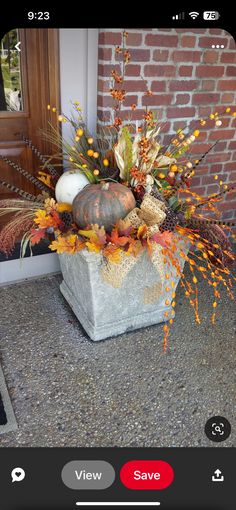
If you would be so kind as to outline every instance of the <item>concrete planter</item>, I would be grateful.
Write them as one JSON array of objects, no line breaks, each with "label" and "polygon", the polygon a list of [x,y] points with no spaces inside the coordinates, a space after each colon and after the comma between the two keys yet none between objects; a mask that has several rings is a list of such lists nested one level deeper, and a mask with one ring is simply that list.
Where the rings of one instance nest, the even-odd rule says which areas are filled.
[{"label": "concrete planter", "polygon": [[[63,254],[59,256],[63,279],[60,290],[89,336],[92,340],[97,341],[143,327],[163,322],[168,319],[163,314],[172,307],[165,304],[166,299],[171,300],[171,294],[177,286],[179,278],[172,278],[175,282],[175,288],[171,288],[170,292],[166,292],[165,288],[158,300],[150,298],[150,290],[160,285],[160,278],[147,253],[143,253],[138,261],[125,278],[120,288],[115,288],[103,281],[101,271],[104,263],[102,255],[84,250],[74,255]],[[180,263],[183,267],[183,259]],[[148,293],[149,298],[145,299]]]}]

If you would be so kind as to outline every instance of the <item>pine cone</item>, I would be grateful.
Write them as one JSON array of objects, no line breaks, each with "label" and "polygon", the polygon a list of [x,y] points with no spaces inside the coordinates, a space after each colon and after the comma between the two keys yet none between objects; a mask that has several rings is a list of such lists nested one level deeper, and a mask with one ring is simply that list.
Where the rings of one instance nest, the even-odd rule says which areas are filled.
[{"label": "pine cone", "polygon": [[60,215],[59,215],[64,224],[64,226],[67,230],[68,229],[70,228],[73,221],[73,218],[71,213],[67,211],[63,211],[65,212],[60,213]]},{"label": "pine cone", "polygon": [[166,231],[173,232],[175,229],[177,224],[179,223],[178,216],[170,207],[166,207],[165,211],[166,215],[166,217],[164,221],[160,226],[160,231]]}]

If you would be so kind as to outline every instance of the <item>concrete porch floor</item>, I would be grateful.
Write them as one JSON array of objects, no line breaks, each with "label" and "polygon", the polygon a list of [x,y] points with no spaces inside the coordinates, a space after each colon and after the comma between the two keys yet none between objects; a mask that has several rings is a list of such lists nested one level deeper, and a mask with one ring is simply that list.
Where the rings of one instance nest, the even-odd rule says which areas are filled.
[{"label": "concrete porch floor", "polygon": [[[163,340],[162,325],[153,326],[96,343],[90,341],[59,291],[60,275],[46,277],[0,288],[1,302],[1,360],[19,427],[18,431],[0,436],[0,446],[54,447],[59,446],[85,447],[98,446],[166,447],[203,446],[235,446],[235,334],[236,328],[235,305],[222,290],[222,300],[215,326],[207,318],[213,308],[208,284],[200,283],[200,309],[203,323],[198,327],[180,286],[177,295],[176,316],[169,339],[167,355],[163,355]],[[225,443],[211,443],[204,434],[204,426],[207,419],[215,415],[224,415],[232,424],[232,434]]]}]

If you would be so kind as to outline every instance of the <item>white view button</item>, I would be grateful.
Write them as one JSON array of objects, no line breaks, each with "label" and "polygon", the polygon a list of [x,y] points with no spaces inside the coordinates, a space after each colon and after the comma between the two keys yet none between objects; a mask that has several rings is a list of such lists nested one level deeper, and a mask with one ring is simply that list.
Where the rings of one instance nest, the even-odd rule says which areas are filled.
[{"label": "white view button", "polygon": [[95,460],[96,461],[87,460],[85,461],[72,461],[68,463],[63,467],[61,475],[64,484],[71,489],[78,490],[94,490],[105,489],[111,486],[115,479],[115,473],[114,469],[112,465],[105,461],[101,461]]}]

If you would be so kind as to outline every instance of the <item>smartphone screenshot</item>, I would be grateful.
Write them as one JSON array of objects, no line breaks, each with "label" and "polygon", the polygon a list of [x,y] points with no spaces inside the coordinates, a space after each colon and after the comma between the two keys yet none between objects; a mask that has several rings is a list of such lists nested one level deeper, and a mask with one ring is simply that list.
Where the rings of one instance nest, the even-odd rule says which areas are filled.
[{"label": "smartphone screenshot", "polygon": [[0,21],[0,441],[0,510],[72,510],[78,508],[158,508],[165,510],[235,510],[235,418],[236,368],[235,364],[236,212],[236,61],[235,32],[230,13],[223,7],[215,9],[167,7],[126,17],[114,4],[106,14],[90,5],[87,19],[78,6],[66,12],[62,7],[41,9],[9,6]]}]

